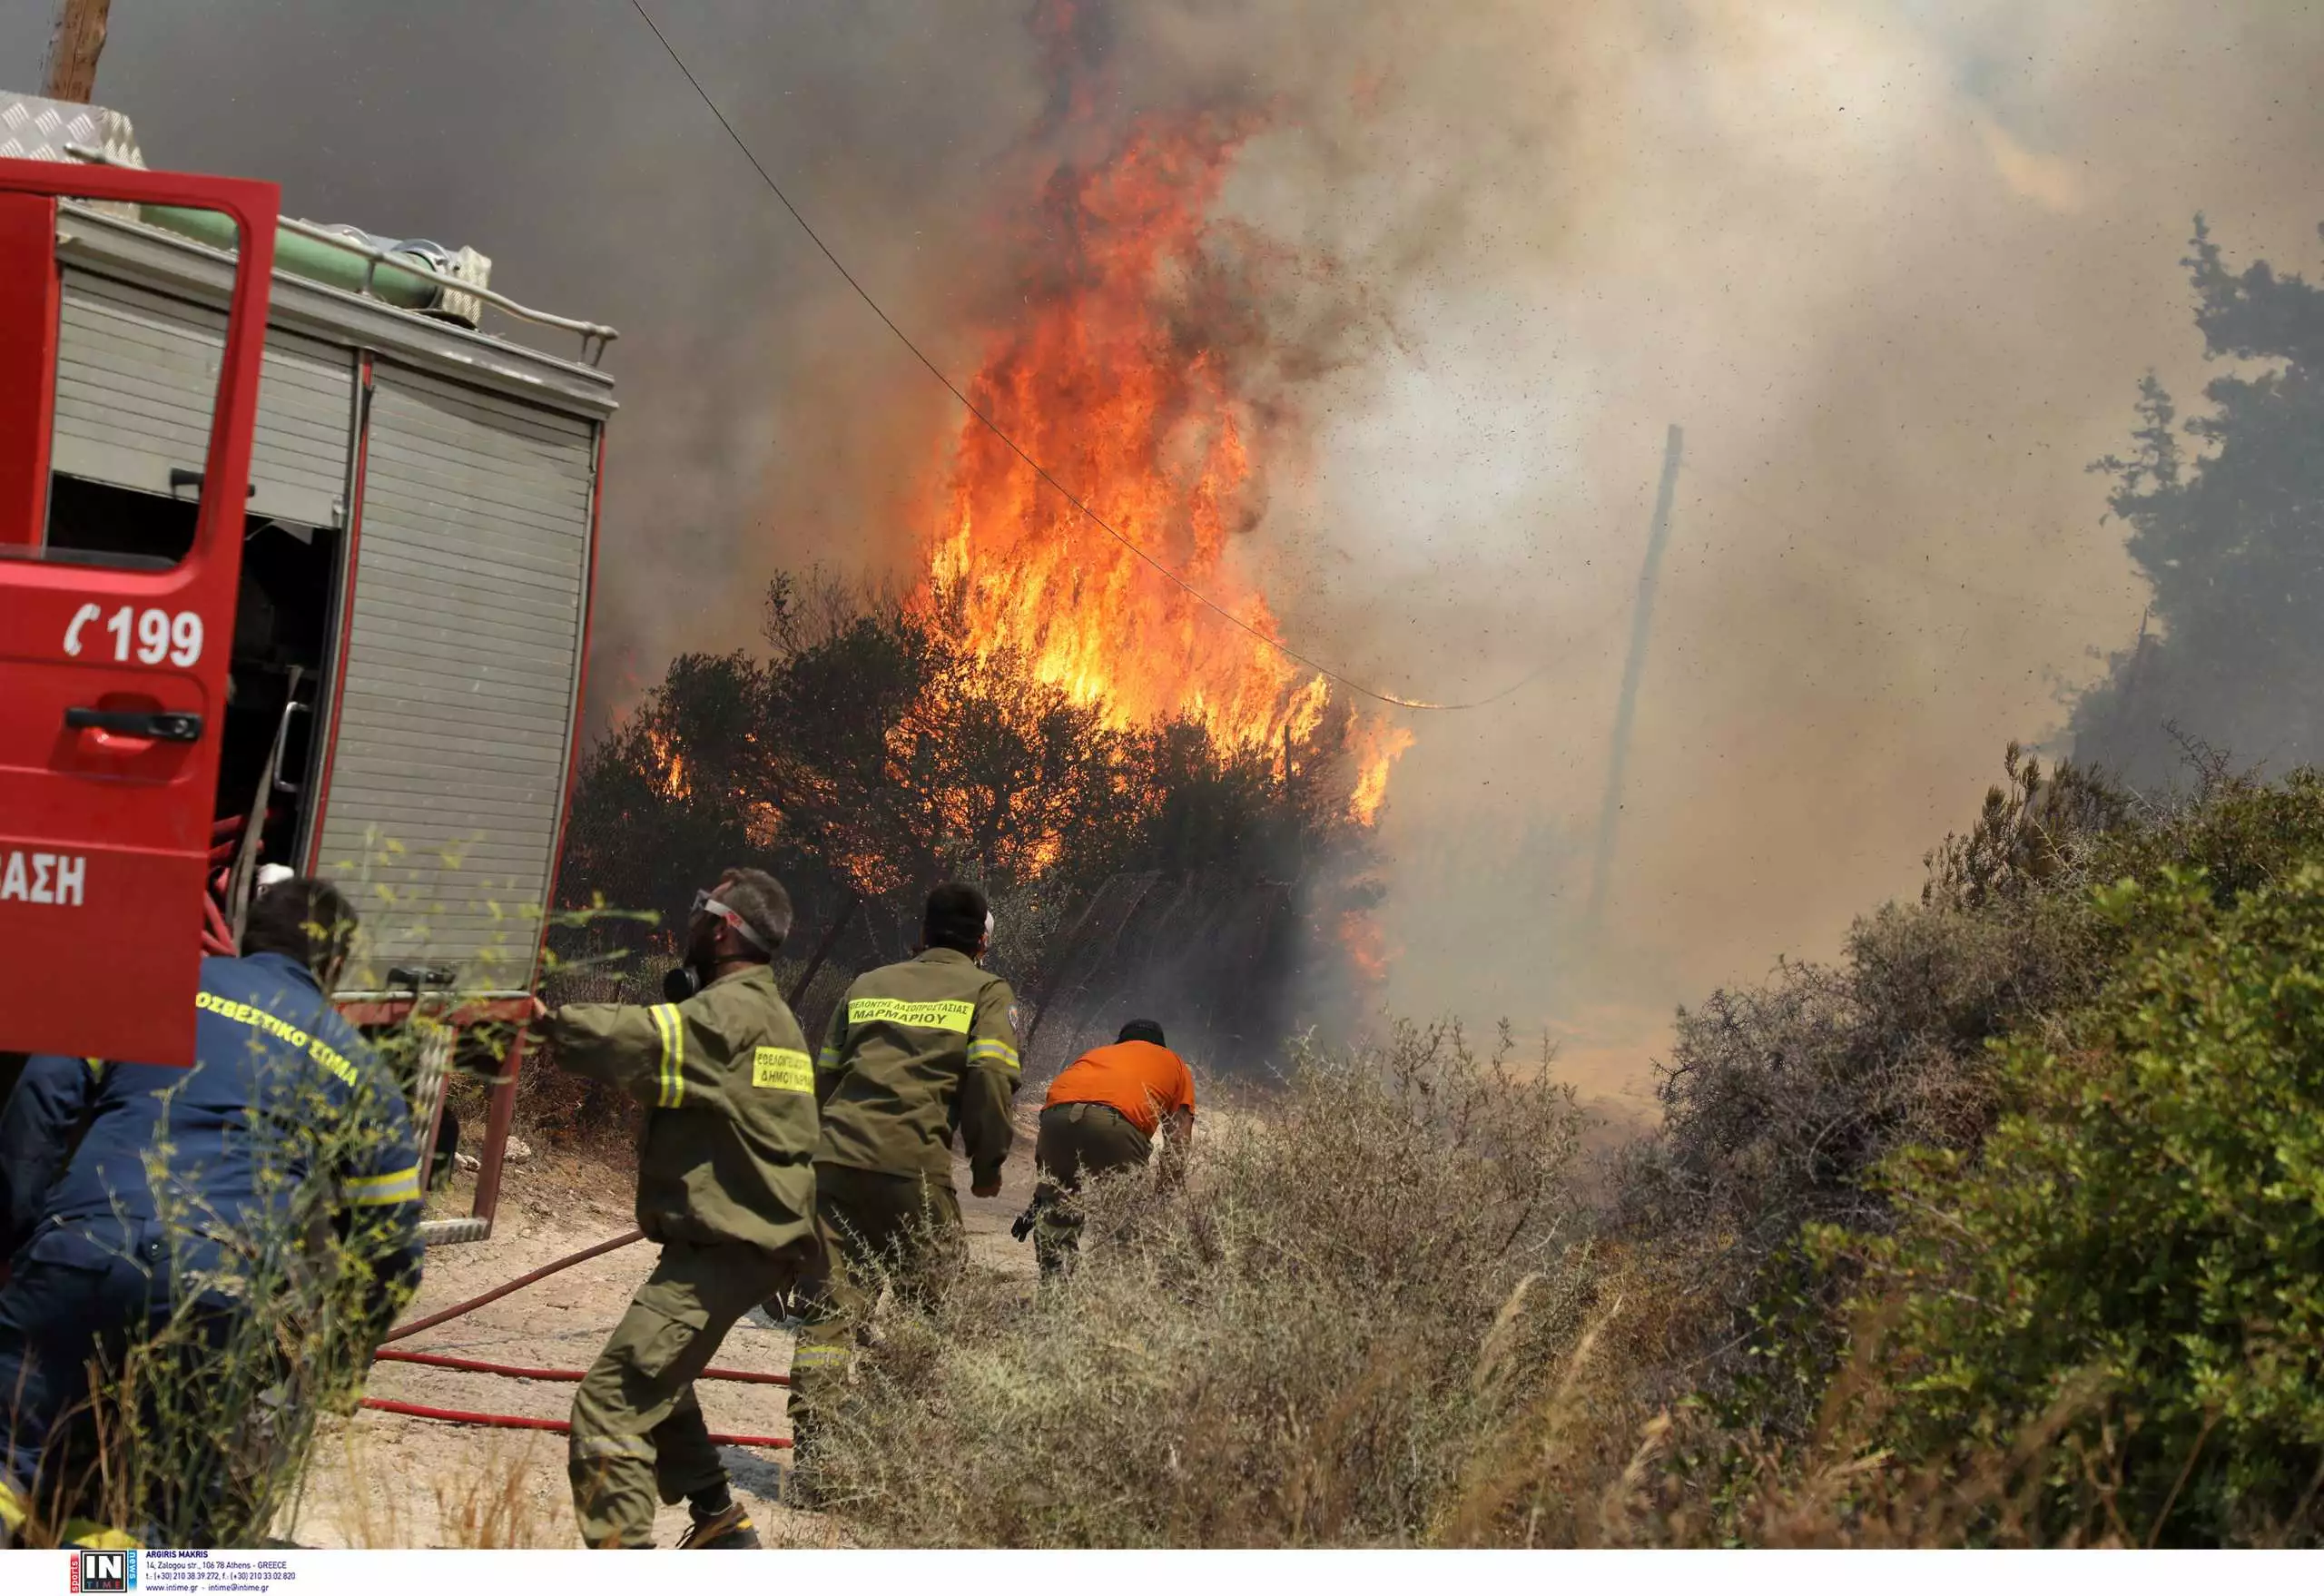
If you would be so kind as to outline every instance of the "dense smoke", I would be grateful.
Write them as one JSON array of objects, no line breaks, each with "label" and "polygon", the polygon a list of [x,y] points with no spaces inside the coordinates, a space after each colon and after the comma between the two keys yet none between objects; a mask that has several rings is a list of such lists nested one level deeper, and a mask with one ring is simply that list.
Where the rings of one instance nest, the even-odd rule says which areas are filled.
[{"label": "dense smoke", "polygon": [[[2126,445],[2139,375],[2151,365],[2191,395],[2201,353],[2181,256],[2196,210],[2240,253],[2304,260],[2317,217],[2308,165],[2324,123],[2308,89],[2324,50],[2324,17],[2260,5],[2196,18],[2175,7],[1622,5],[1477,10],[1448,36],[1413,19],[1378,39],[1344,38],[1386,74],[1249,175],[1255,210],[1300,195],[1349,261],[1371,262],[1406,354],[1344,378],[1314,495],[1315,603],[1288,612],[1293,630],[1334,636],[1363,675],[1450,698],[1550,665],[1548,680],[1483,713],[1428,718],[1398,773],[1387,827],[1396,1004],[1548,1021],[1570,1032],[1569,1062],[1631,1079],[1667,1004],[1761,970],[1780,952],[1823,954],[1852,914],[1915,883],[1922,850],[1970,812],[2008,736],[2055,736],[2073,693],[2135,634],[2146,598],[2088,461]],[[1686,422],[1689,452],[1648,665],[1605,942],[1575,948],[1585,831],[1598,790],[1664,422]]]},{"label": "dense smoke", "polygon": [[[2007,738],[2059,735],[2070,697],[2134,637],[2148,597],[2088,461],[2127,448],[2138,379],[2151,367],[2191,403],[2204,375],[2181,256],[2197,210],[2235,256],[2302,264],[2312,247],[2324,12],[2260,0],[2197,9],[2157,0],[1479,0],[1453,6],[1203,0],[1079,10],[1068,39],[1029,25],[1028,5],[661,4],[655,13],[758,152],[854,271],[948,369],[970,368],[1025,263],[1006,232],[1029,153],[1101,149],[1137,116],[1230,110],[1255,116],[1221,212],[1322,270],[1273,313],[1285,339],[1363,325],[1285,390],[1288,457],[1245,555],[1289,636],[1371,685],[1460,701],[1542,674],[1485,710],[1415,716],[1384,823],[1393,1005],[1554,1028],[1590,1084],[1635,1091],[1671,1004],[1758,972],[1779,952],[1825,953],[1852,914],[1915,883],[1921,851],[1970,812]],[[279,177],[290,211],[482,248],[517,297],[617,323],[625,408],[608,473],[605,594],[592,692],[600,713],[655,677],[672,651],[744,640],[767,575],[813,558],[910,566],[958,413],[781,213],[625,5],[241,4],[118,7],[97,97],[131,113],[153,162]],[[1663,427],[1689,429],[1602,942],[1580,946],[1579,903]],[[42,28],[17,13],[0,20],[5,77],[32,81]]]},{"label": "dense smoke", "polygon": [[[1336,266],[1315,291],[1361,306],[1390,336],[1316,378],[1296,419],[1315,428],[1313,471],[1276,488],[1262,555],[1287,630],[1393,692],[1467,699],[1546,667],[1546,676],[1487,710],[1412,718],[1421,740],[1396,773],[1386,834],[1394,1006],[1552,1024],[1583,1072],[1633,1084],[1668,1006],[1791,953],[1823,953],[1853,914],[1915,882],[1922,851],[1969,813],[2010,736],[2054,740],[2102,652],[2128,645],[2148,598],[2087,462],[2124,444],[2141,372],[2153,366],[2191,389],[2201,355],[2181,256],[2196,210],[2244,251],[2301,249],[2310,232],[2306,163],[2324,123],[2307,88],[2324,52],[2324,18],[2252,5],[2199,21],[2172,7],[1737,4],[1379,7],[1123,7],[1108,42],[1125,113],[1238,104],[1267,115],[1227,192],[1227,213]],[[1687,422],[1691,443],[1646,681],[1605,937],[1579,946],[1582,870],[1572,844],[1596,800],[1664,422]]]}]

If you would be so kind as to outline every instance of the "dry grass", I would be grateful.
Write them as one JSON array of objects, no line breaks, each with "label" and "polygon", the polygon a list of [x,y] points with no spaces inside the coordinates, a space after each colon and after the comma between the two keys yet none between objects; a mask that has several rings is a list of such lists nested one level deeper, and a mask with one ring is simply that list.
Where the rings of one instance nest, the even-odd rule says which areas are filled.
[{"label": "dry grass", "polygon": [[566,1542],[566,1525],[539,1523],[527,1483],[531,1461],[524,1451],[495,1448],[471,1475],[435,1482],[432,1491],[437,1509],[437,1545],[454,1548],[498,1549],[561,1545]]},{"label": "dry grass", "polygon": [[[278,1517],[272,1532],[283,1544],[308,1544],[319,1531],[329,1543],[355,1550],[426,1546],[461,1549],[562,1547],[571,1544],[569,1527],[562,1516],[545,1520],[532,1483],[540,1462],[541,1437],[487,1433],[481,1457],[455,1473],[428,1478],[424,1493],[412,1488],[411,1463],[378,1446],[360,1424],[341,1421],[318,1441],[299,1494]],[[414,1506],[432,1501],[433,1515]]]},{"label": "dry grass", "polygon": [[[1878,1325],[1863,1326],[1797,1436],[1742,1423],[1701,1396],[1733,1315],[1717,1256],[1735,1237],[1692,1228],[1643,1239],[1582,1205],[1573,1159],[1580,1121],[1568,1096],[1537,1072],[1475,1058],[1453,1030],[1403,1030],[1388,1047],[1348,1059],[1306,1057],[1274,1099],[1205,1127],[1190,1183],[1171,1192],[1141,1173],[1098,1189],[1078,1271],[1044,1288],[971,1272],[931,1312],[888,1304],[824,1466],[830,1504],[867,1542],[914,1545],[1858,1546],[2140,1544],[2146,1530],[2116,1511],[2111,1453],[2070,1439],[2071,1424],[2100,1394],[2080,1391],[2022,1433],[1933,1468],[1904,1465],[1874,1444],[1893,1394],[1874,1378]],[[2045,1490],[2062,1477],[2082,1482],[2072,1521],[2042,1516]]]},{"label": "dry grass", "polygon": [[1022,1284],[971,1273],[931,1313],[884,1308],[878,1345],[828,1451],[823,1475],[832,1503],[866,1535],[893,1543],[1040,1546],[1391,1544],[1447,1539],[1483,1448],[1530,1403],[1548,1349],[1580,1323],[1589,1273],[1568,1180],[1581,1119],[1567,1091],[1507,1057],[1477,1058],[1454,1030],[1401,1030],[1385,1048],[1337,1060],[1305,1054],[1267,1110],[1203,1127],[1193,1175],[1182,1189],[1159,1190],[1147,1174],[1110,1181],[1092,1195],[1080,1266],[1065,1281],[1029,1295]]},{"label": "dry grass", "polygon": [[[2103,1393],[2087,1383],[2073,1387],[2034,1424],[1989,1446],[1967,1449],[1944,1466],[1905,1464],[1873,1443],[1897,1395],[1875,1375],[1880,1325],[1861,1325],[1857,1354],[1827,1387],[1813,1433],[1802,1443],[1722,1424],[1694,1396],[1659,1404],[1653,1398],[1669,1379],[1669,1354],[1699,1337],[1703,1322],[1655,1299],[1656,1285],[1626,1262],[1614,1261],[1600,1281],[1617,1294],[1603,1303],[1528,1407],[1478,1451],[1482,1465],[1463,1484],[1440,1539],[1452,1543],[1629,1547],[1921,1548],[1937,1546],[2064,1547],[2144,1545],[2152,1529],[2124,1521],[2117,1451],[2073,1440],[2070,1426],[2102,1404]],[[2048,1488],[2063,1478],[2078,1484],[2078,1510],[2063,1518],[2043,1512]]]}]

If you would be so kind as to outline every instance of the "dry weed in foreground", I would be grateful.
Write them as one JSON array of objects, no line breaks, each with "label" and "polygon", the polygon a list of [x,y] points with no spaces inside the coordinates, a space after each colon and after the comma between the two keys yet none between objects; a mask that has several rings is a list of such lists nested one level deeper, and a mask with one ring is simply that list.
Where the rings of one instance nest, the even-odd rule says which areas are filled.
[{"label": "dry weed in foreground", "polygon": [[[1699,1401],[1687,1400],[1643,1425],[1631,1463],[1596,1493],[1595,1543],[1621,1546],[1748,1545],[1781,1548],[2112,1547],[2141,1544],[2142,1537],[2123,1517],[2118,1428],[2097,1446],[2083,1444],[2071,1433],[2078,1422],[2104,1408],[2107,1393],[2093,1377],[2074,1381],[2036,1422],[1987,1444],[1965,1448],[1940,1463],[1908,1463],[1876,1443],[1886,1419],[1902,1397],[1880,1374],[1876,1350],[1888,1327],[1876,1317],[1858,1326],[1854,1355],[1829,1384],[1813,1435],[1800,1443],[1720,1426]],[[2073,1487],[2078,1505],[2071,1512],[2044,1512],[2062,1483]]]},{"label": "dry weed in foreground", "polygon": [[535,1443],[510,1447],[496,1437],[482,1460],[467,1473],[434,1481],[432,1487],[437,1511],[436,1545],[448,1548],[501,1549],[566,1545],[569,1541],[569,1530],[561,1521],[552,1527],[541,1524],[527,1479],[536,1472]]},{"label": "dry weed in foreground", "polygon": [[897,1543],[1039,1546],[1393,1544],[1459,1537],[1438,1527],[1462,1484],[1563,1366],[1586,1312],[1587,1276],[1568,1174],[1579,1139],[1579,1113],[1545,1069],[1512,1068],[1508,1043],[1481,1059],[1452,1028],[1402,1029],[1384,1048],[1338,1059],[1301,1052],[1288,1080],[1265,1108],[1201,1130],[1190,1180],[1166,1192],[1142,1174],[1109,1182],[1092,1195],[1081,1263],[1068,1279],[1029,1296],[1020,1285],[970,1273],[932,1313],[882,1309],[878,1343],[822,1459],[830,1502],[865,1537]]},{"label": "dry weed in foreground", "polygon": [[[1539,1074],[1474,1058],[1453,1030],[1404,1030],[1378,1054],[1304,1059],[1273,1101],[1204,1130],[1189,1184],[1173,1192],[1133,1176],[1095,1192],[1079,1268],[1038,1293],[993,1275],[969,1273],[932,1312],[883,1305],[870,1355],[822,1462],[829,1504],[866,1542],[928,1545],[1776,1545],[2114,1544],[2141,1538],[2108,1510],[2108,1457],[2068,1443],[2072,1405],[1947,1471],[1906,1467],[1872,1444],[1888,1392],[1864,1352],[1835,1379],[1808,1437],[1790,1442],[1721,1424],[1693,1387],[1725,1315],[1697,1259],[1589,1231],[1569,1175],[1578,1127],[1568,1096]],[[2041,1486],[2064,1470],[2087,1482],[2089,1511],[2072,1523],[2042,1520]]]},{"label": "dry weed in foreground", "polygon": [[330,1492],[327,1518],[343,1547],[360,1549],[400,1548],[413,1545],[413,1532],[400,1481],[381,1466],[361,1427],[351,1420],[340,1423],[328,1452],[332,1466],[310,1466],[289,1520],[281,1532],[283,1539],[296,1542],[309,1493],[320,1487]]},{"label": "dry weed in foreground", "polygon": [[[562,1518],[545,1524],[531,1483],[544,1472],[539,1437],[515,1439],[489,1433],[481,1438],[481,1456],[463,1460],[458,1470],[416,1480],[410,1460],[385,1456],[361,1424],[348,1422],[320,1443],[299,1497],[278,1523],[276,1534],[286,1542],[300,1543],[301,1525],[320,1518],[341,1545],[352,1549],[397,1549],[424,1546],[456,1549],[553,1547],[571,1544]],[[420,1502],[432,1498],[432,1522]]]}]

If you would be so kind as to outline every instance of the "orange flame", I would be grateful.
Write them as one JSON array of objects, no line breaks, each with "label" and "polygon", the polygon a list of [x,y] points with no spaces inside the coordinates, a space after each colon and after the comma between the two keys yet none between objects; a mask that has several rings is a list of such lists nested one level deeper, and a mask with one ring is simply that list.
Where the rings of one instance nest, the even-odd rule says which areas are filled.
[{"label": "orange flame", "polygon": [[649,727],[645,734],[653,754],[653,783],[665,798],[683,800],[691,793],[684,755],[677,747],[675,739],[660,730]]},{"label": "orange flame", "polygon": [[1413,744],[1414,735],[1409,729],[1379,722],[1359,724],[1353,735],[1356,758],[1357,780],[1348,805],[1351,817],[1366,827],[1374,825],[1386,794],[1389,777],[1396,760]]},{"label": "orange flame", "polygon": [[1382,927],[1368,913],[1359,910],[1344,911],[1339,919],[1339,940],[1360,982],[1376,988],[1386,980],[1390,956]]},{"label": "orange flame", "polygon": [[[1234,270],[1206,251],[1210,212],[1252,120],[1200,116],[1140,123],[1108,163],[1059,171],[1048,184],[1044,222],[1043,276],[1027,288],[1028,319],[994,337],[970,391],[976,407],[1137,547],[1185,579],[1182,587],[1094,523],[975,418],[961,425],[942,494],[944,521],[930,552],[932,593],[959,606],[970,648],[980,660],[1006,651],[1118,728],[1189,719],[1223,745],[1271,750],[1307,742],[1324,724],[1331,684],[1267,645],[1280,634],[1238,537],[1259,519],[1267,429],[1236,389],[1231,352],[1213,347],[1192,298],[1235,294]],[[1371,825],[1410,733],[1362,722],[1350,734],[1357,773],[1347,812]],[[1198,588],[1251,630],[1241,631],[1187,590]]]},{"label": "orange flame", "polygon": [[[997,340],[971,389],[977,406],[1130,540],[1263,635],[1276,635],[1272,612],[1229,555],[1229,537],[1253,519],[1253,463],[1240,409],[1215,351],[1182,346],[1169,312],[1167,278],[1192,264],[1240,132],[1207,120],[1174,131],[1146,125],[1109,165],[1063,174],[1081,246],[1063,290],[1035,304],[1026,324]],[[1125,727],[1179,716],[1198,722],[1222,743],[1269,746],[1314,730],[1327,688],[1248,634],[1237,632],[1071,506],[973,418],[961,428],[948,489],[947,531],[933,548],[932,575],[962,603],[975,653],[1017,652],[1035,674]]]}]

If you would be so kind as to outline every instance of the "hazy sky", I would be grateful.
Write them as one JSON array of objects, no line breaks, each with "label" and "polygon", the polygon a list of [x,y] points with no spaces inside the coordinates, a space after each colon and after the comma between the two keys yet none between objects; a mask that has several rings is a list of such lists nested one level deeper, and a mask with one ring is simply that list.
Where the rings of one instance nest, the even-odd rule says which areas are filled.
[{"label": "hazy sky", "polygon": [[[1299,409],[1313,466],[1276,488],[1250,556],[1301,645],[1399,692],[1463,697],[1546,666],[1540,682],[1486,712],[1418,718],[1385,821],[1395,1005],[1555,1027],[1592,1084],[1635,1087],[1670,1004],[1763,972],[1777,953],[1828,955],[1852,915],[1917,884],[1920,853],[1971,814],[2007,740],[2054,732],[2060,698],[2136,630],[2142,602],[2086,461],[2123,443],[2140,372],[2153,366],[2191,399],[2202,374],[2178,257],[2199,209],[2234,258],[2309,267],[2324,212],[2324,9],[2285,0],[1451,0],[1440,5],[1158,0],[1104,16],[1105,120],[1227,101],[1271,118],[1241,158],[1226,208],[1293,246],[1331,253],[1387,330],[1360,360],[1311,385]],[[812,558],[879,564],[905,548],[954,418],[944,395],[849,294],[723,137],[626,4],[608,1],[117,0],[96,98],[133,116],[150,163],[278,178],[291,212],[484,250],[504,292],[621,327],[596,688],[633,693],[675,648],[743,642],[769,572]],[[892,312],[961,370],[1015,266],[993,225],[1048,92],[1022,2],[659,0],[655,11],[765,162]],[[1574,921],[1664,424],[1689,435],[1603,941],[1582,948]],[[48,7],[24,0],[0,10],[0,80],[35,82]]]}]

